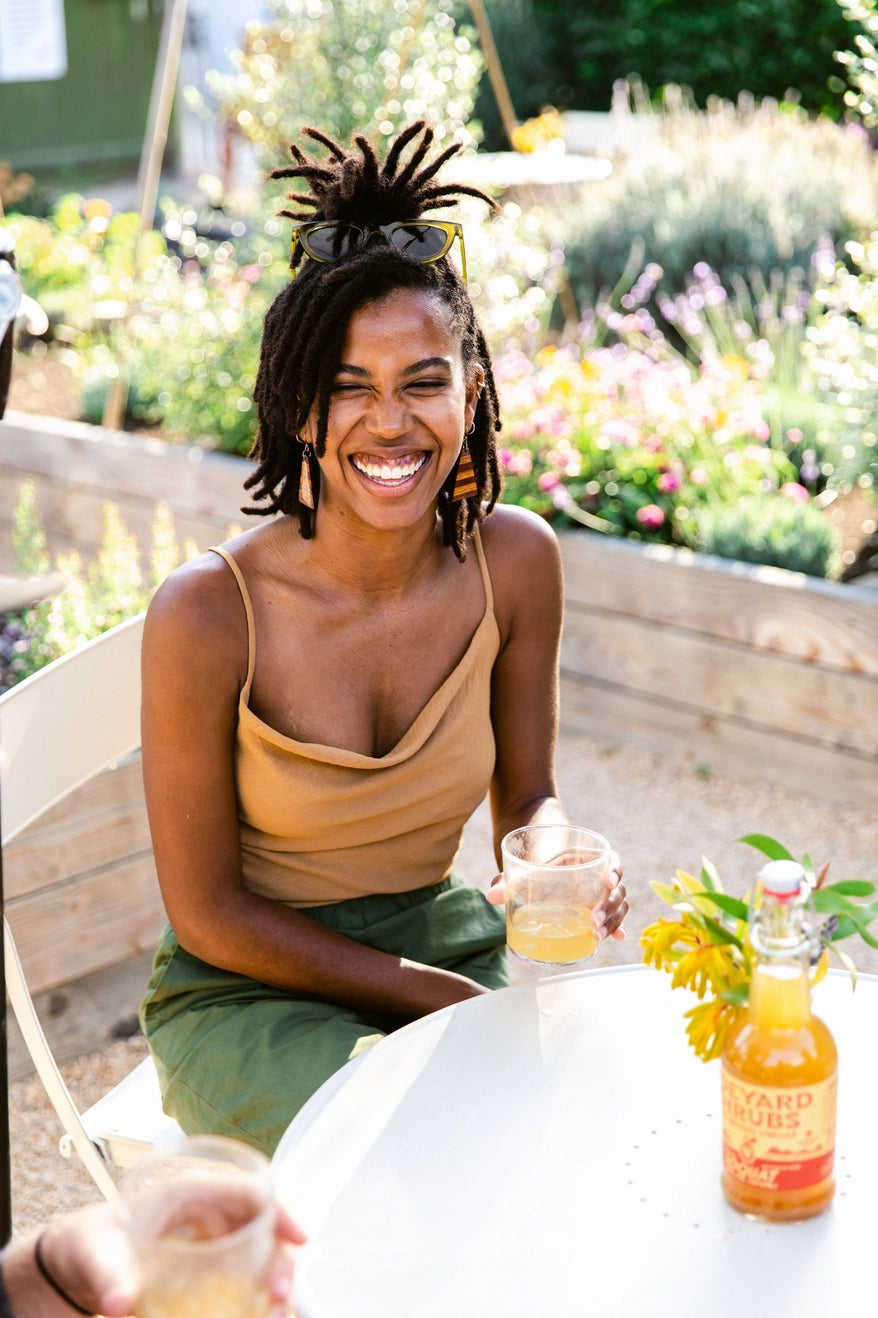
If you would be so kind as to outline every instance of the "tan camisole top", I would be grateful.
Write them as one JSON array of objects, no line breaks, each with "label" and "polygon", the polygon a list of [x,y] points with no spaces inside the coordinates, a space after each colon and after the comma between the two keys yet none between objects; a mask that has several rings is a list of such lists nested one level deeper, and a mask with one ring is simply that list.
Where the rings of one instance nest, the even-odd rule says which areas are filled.
[{"label": "tan camisole top", "polygon": [[490,579],[477,527],[474,542],[486,597],[485,612],[460,663],[435,692],[393,750],[381,757],[291,739],[268,726],[248,707],[257,645],[251,599],[239,567],[227,550],[216,548],[235,576],[244,602],[248,632],[248,671],[239,699],[235,763],[244,883],[250,890],[299,908],[335,902],[368,894],[401,892],[435,884],[450,874],[464,824],[487,793],[494,766],[495,746],[490,717],[490,680],[499,645]]}]

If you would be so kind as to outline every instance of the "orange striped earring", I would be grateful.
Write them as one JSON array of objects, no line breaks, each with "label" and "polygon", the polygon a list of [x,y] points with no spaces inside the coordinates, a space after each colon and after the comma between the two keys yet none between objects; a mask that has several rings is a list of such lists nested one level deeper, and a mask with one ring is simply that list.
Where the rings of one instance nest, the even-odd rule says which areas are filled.
[{"label": "orange striped earring", "polygon": [[451,497],[452,502],[458,502],[477,494],[478,486],[473,463],[468,444],[467,436],[473,433],[475,428],[474,423],[472,423],[464,438],[458,462],[454,485]]}]

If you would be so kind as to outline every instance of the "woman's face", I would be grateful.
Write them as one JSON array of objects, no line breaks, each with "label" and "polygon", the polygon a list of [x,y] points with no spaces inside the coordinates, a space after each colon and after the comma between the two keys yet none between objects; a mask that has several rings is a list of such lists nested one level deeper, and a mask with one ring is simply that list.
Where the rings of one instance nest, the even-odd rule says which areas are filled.
[{"label": "woman's face", "polygon": [[[415,524],[421,517],[434,515],[439,492],[457,460],[464,435],[472,420],[484,378],[483,368],[477,364],[466,379],[459,340],[449,309],[437,294],[421,290],[399,290],[358,310],[351,318],[333,385],[325,453],[321,459],[320,522],[334,511],[356,517],[374,528],[394,529]],[[314,417],[308,430],[312,441],[316,430]]]}]

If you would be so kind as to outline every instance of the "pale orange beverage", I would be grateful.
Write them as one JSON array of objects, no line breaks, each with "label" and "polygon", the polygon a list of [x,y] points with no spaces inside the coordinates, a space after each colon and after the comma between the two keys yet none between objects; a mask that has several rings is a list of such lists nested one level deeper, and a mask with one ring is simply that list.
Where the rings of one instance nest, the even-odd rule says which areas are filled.
[{"label": "pale orange beverage", "polygon": [[773,1220],[803,1220],[826,1209],[836,1189],[833,1175],[837,1068],[836,1045],[826,1025],[811,1013],[808,968],[788,963],[756,965],[751,983],[748,1011],[727,1037],[723,1053],[724,1160],[722,1187],[727,1200],[740,1211]]},{"label": "pale orange beverage", "polygon": [[506,926],[508,951],[531,963],[549,966],[569,966],[586,960],[596,952],[599,942],[592,914],[606,898],[611,859],[610,845],[602,835],[572,824],[527,825],[504,836],[501,846],[506,897]]},{"label": "pale orange beverage", "polygon": [[274,1244],[275,1209],[269,1160],[256,1150],[223,1136],[187,1137],[145,1156],[127,1171],[120,1184],[123,1217],[140,1275],[136,1318],[262,1318],[271,1304],[269,1283]]},{"label": "pale orange beverage", "polygon": [[543,903],[538,905],[520,907],[510,912],[507,923],[507,944],[514,953],[529,960],[548,963],[561,964],[587,959],[597,950],[598,941],[593,927],[590,907]]},{"label": "pale orange beverage", "polygon": [[246,1276],[218,1275],[200,1278],[196,1289],[169,1284],[164,1291],[157,1282],[137,1305],[136,1318],[204,1318],[207,1314],[212,1318],[264,1318],[271,1303],[267,1285],[258,1286]]}]

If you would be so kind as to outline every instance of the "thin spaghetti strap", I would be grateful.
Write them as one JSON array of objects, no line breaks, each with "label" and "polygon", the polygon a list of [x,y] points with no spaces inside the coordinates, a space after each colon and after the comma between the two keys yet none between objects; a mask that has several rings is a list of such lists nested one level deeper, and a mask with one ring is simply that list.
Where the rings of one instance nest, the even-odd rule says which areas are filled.
[{"label": "thin spaghetti strap", "polygon": [[477,523],[473,529],[473,541],[475,546],[486,598],[486,610],[493,613],[494,608],[493,593],[490,575],[480,536],[479,527]]},{"label": "thin spaghetti strap", "polygon": [[221,546],[211,546],[209,550],[219,555],[227,564],[235,577],[244,605],[247,623],[248,653],[247,673],[242,695],[245,700],[248,698],[255,667],[255,625],[252,605],[248,590],[242,573],[238,565],[230,553]]}]

